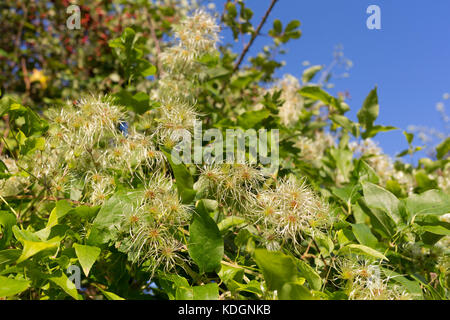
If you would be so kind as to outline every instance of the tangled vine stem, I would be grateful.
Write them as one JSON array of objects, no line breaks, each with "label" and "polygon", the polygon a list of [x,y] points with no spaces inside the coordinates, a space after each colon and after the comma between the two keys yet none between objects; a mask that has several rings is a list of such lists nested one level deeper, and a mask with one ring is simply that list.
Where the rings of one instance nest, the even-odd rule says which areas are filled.
[{"label": "tangled vine stem", "polygon": [[270,5],[254,33],[253,33],[251,38],[244,48],[240,56],[233,69],[233,73],[237,71],[239,68],[245,56],[258,35],[259,35],[260,31],[264,25],[272,10],[274,6],[278,0],[272,0]]}]

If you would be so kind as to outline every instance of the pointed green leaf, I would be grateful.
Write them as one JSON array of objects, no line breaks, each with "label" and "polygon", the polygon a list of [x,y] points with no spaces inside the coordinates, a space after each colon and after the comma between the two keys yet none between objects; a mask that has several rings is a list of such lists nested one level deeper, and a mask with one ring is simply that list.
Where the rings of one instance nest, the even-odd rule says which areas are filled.
[{"label": "pointed green leaf", "polygon": [[0,211],[0,236],[1,234],[0,241],[0,249],[4,248],[8,244],[11,239],[13,234],[12,229],[12,228],[16,223],[16,216],[10,212],[4,211]]},{"label": "pointed green leaf", "polygon": [[360,254],[364,254],[380,259],[389,260],[383,254],[376,250],[366,246],[358,244],[350,244],[341,248],[340,251],[342,253],[351,252],[355,252],[355,251]]},{"label": "pointed green leaf", "polygon": [[282,300],[313,300],[313,297],[309,290],[304,286],[298,283],[289,282],[284,284],[279,293],[279,299]]},{"label": "pointed green leaf", "polygon": [[291,282],[295,282],[297,279],[297,269],[296,264],[293,258],[284,254],[281,252],[276,252],[270,251],[263,249],[256,249],[254,255],[254,259],[261,270],[263,274],[269,290],[281,290],[285,283]]},{"label": "pointed green leaf", "polygon": [[385,189],[370,182],[365,181],[362,182],[364,197],[366,203],[369,208],[379,209],[388,214],[389,217],[398,225],[402,223],[402,218],[399,211],[399,201],[395,195]]},{"label": "pointed green leaf", "polygon": [[318,72],[323,69],[323,66],[319,65],[315,65],[308,68],[303,72],[302,79],[303,83],[307,83],[311,81]]},{"label": "pointed green leaf", "polygon": [[30,281],[24,280],[18,280],[2,276],[0,276],[0,297],[6,297],[13,296],[22,292],[27,289],[30,285]]},{"label": "pointed green leaf", "polygon": [[195,197],[196,192],[193,188],[193,179],[191,175],[182,161],[178,161],[177,164],[173,161],[171,153],[167,150],[162,150],[169,162],[175,177],[178,192],[183,202],[183,203],[187,204],[193,201]]},{"label": "pointed green leaf", "polygon": [[82,300],[82,298],[78,293],[75,284],[71,281],[69,279],[64,273],[60,272],[59,275],[54,276],[49,278],[50,282],[51,281],[58,286],[65,292],[73,298],[77,300]]},{"label": "pointed green leaf", "polygon": [[99,255],[100,255],[101,249],[97,247],[85,245],[75,244],[73,246],[75,249],[76,254],[81,265],[84,273],[87,277],[88,275],[90,270],[92,266],[95,262]]},{"label": "pointed green leaf", "polygon": [[376,86],[368,95],[365,100],[361,109],[358,111],[357,115],[359,123],[366,129],[372,128],[374,122],[377,118],[379,113],[379,108],[377,90]]},{"label": "pointed green leaf", "polygon": [[436,147],[436,151],[437,153],[436,155],[437,159],[441,159],[445,157],[450,151],[450,137],[448,137],[440,144]]},{"label": "pointed green leaf", "polygon": [[202,200],[200,200],[197,205],[193,220],[189,227],[190,239],[189,237],[188,248],[189,254],[199,267],[202,273],[203,272],[219,271],[221,265],[221,261],[224,253],[224,242],[217,225],[209,215],[208,211]]},{"label": "pointed green leaf", "polygon": [[53,239],[46,241],[42,241],[38,242],[34,241],[23,240],[23,245],[24,247],[21,255],[17,261],[17,264],[22,262],[42,251],[50,249],[54,249],[58,247],[60,240],[60,239],[56,238],[58,239]]},{"label": "pointed green leaf", "polygon": [[307,263],[301,260],[297,260],[297,265],[300,270],[300,276],[304,277],[310,286],[313,290],[320,290],[322,285],[322,280],[319,274]]},{"label": "pointed green leaf", "polygon": [[373,235],[369,227],[365,224],[352,224],[352,229],[353,233],[360,244],[370,247],[375,249],[378,243],[378,242],[377,238]]},{"label": "pointed green leaf", "polygon": [[117,192],[103,204],[94,221],[87,242],[88,245],[98,246],[105,244],[114,239],[122,221],[124,212],[131,210],[136,204],[137,200],[142,193],[138,190],[122,190]]}]

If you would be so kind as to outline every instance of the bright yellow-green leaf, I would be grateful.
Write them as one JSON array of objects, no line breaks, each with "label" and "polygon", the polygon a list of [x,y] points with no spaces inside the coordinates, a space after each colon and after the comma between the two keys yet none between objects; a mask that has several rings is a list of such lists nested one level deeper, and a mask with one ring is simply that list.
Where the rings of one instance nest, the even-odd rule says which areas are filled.
[{"label": "bright yellow-green leaf", "polygon": [[21,255],[17,261],[17,263],[20,263],[31,257],[36,254],[44,250],[55,248],[58,246],[60,240],[61,239],[55,239],[57,238],[47,241],[33,241],[23,240],[23,245],[24,247]]},{"label": "bright yellow-green leaf", "polygon": [[6,297],[13,296],[22,292],[28,288],[30,284],[30,282],[26,280],[18,280],[1,276],[0,277],[0,297]]},{"label": "bright yellow-green leaf", "polygon": [[366,246],[358,244],[349,244],[340,249],[341,252],[347,252],[345,251],[353,252],[351,251],[356,252],[364,254],[380,259],[389,260],[383,254],[376,250]]},{"label": "bright yellow-green leaf", "polygon": [[75,251],[79,261],[86,276],[88,276],[90,270],[92,266],[95,262],[99,255],[100,255],[101,249],[97,247],[91,246],[86,245],[74,244]]},{"label": "bright yellow-green leaf", "polygon": [[77,300],[82,300],[82,298],[78,293],[75,284],[71,281],[69,279],[63,272],[59,275],[48,279],[61,288],[69,295],[73,298]]}]

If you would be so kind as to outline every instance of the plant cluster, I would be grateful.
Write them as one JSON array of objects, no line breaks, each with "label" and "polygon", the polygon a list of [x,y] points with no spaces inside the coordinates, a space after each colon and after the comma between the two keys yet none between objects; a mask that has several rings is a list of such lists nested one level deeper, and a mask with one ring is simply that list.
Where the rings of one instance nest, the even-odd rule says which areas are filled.
[{"label": "plant cluster", "polygon": [[[73,71],[65,89],[52,93],[63,74],[59,68],[40,65],[54,81],[39,92],[27,85],[27,60],[23,72],[13,71],[18,62],[12,48],[2,45],[0,52],[14,77],[3,79],[7,89],[0,102],[0,115],[5,119],[1,143],[0,179],[0,297],[10,299],[430,299],[450,299],[450,188],[449,137],[437,146],[434,158],[422,158],[416,166],[400,158],[420,149],[413,144],[414,134],[404,131],[408,148],[394,161],[371,139],[381,132],[397,128],[375,124],[380,110],[376,87],[369,93],[354,122],[344,115],[350,109],[343,94],[334,97],[326,91],[332,78],[331,68],[310,66],[299,80],[290,74],[276,80],[275,71],[283,65],[277,59],[286,43],[301,36],[299,20],[285,25],[276,19],[268,33],[273,42],[245,64],[245,58],[277,1],[273,1],[258,26],[251,24],[252,12],[243,1],[227,1],[221,16],[184,1],[161,1],[143,6],[144,15],[129,19],[135,2],[122,4],[118,29],[97,21],[96,28],[108,28],[102,53],[85,67],[80,52],[64,51],[67,59],[78,59],[81,74]],[[276,172],[267,170],[268,165],[252,162],[247,152],[243,162],[215,162],[199,164],[176,162],[173,151],[181,141],[180,131],[193,138],[195,121],[200,121],[205,129],[280,130],[280,141],[268,141],[268,145],[278,143],[280,163]],[[220,28],[229,28],[235,38],[248,41],[241,54],[235,54],[232,45],[220,45]],[[60,3],[42,1],[19,12],[9,1],[4,11],[11,15],[35,14],[37,6],[46,5],[50,13],[58,10]],[[97,5],[97,17],[106,15],[115,24],[110,0]],[[81,289],[68,280],[70,266],[81,266]],[[18,40],[33,43],[32,24],[24,23]],[[218,141],[202,142],[205,148]],[[89,89],[98,93],[77,93]],[[114,65],[105,61],[113,57]],[[32,58],[27,51],[23,57]]]}]

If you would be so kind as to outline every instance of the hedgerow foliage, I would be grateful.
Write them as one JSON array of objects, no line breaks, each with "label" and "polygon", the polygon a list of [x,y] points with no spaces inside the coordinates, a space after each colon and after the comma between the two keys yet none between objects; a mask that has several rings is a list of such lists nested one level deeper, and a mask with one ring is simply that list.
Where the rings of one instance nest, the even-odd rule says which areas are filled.
[{"label": "hedgerow foliage", "polygon": [[[10,30],[1,40],[0,59],[5,66],[0,111],[3,118],[0,171],[0,297],[15,299],[449,299],[450,180],[449,138],[438,145],[434,158],[423,158],[416,165],[386,156],[371,138],[381,132],[397,128],[375,124],[379,111],[377,88],[372,89],[358,112],[358,123],[344,116],[350,108],[342,94],[335,98],[326,91],[332,76],[330,69],[315,65],[306,69],[300,80],[289,74],[278,80],[273,74],[284,64],[276,60],[288,42],[301,36],[298,20],[284,24],[276,18],[268,34],[271,39],[259,54],[247,60],[250,48],[267,19],[253,26],[251,9],[242,1],[228,1],[220,14],[198,5],[168,1],[99,1],[82,6],[82,29],[68,31],[65,26],[67,1],[5,1],[1,9],[2,31]],[[274,172],[248,158],[242,163],[177,163],[171,154],[179,140],[178,129],[194,135],[194,121],[202,122],[203,129],[279,129],[279,149],[279,168]],[[244,38],[248,43],[237,54],[231,44],[220,43],[220,30],[230,29],[235,39]],[[69,280],[74,266],[81,267],[81,289]],[[405,132],[408,148],[400,157],[416,152],[412,134]],[[203,144],[213,149],[218,140],[209,140]],[[347,62],[338,54],[337,62]]]}]

